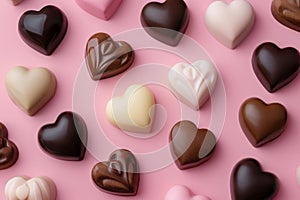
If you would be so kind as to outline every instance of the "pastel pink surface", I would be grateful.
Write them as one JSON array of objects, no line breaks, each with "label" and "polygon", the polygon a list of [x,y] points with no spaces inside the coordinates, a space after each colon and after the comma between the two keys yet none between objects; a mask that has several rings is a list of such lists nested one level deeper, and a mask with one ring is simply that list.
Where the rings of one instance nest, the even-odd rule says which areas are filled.
[{"label": "pastel pink surface", "polygon": [[120,5],[122,1],[123,0],[76,0],[77,4],[84,10],[89,13],[97,17],[105,20],[109,20],[116,11]]},{"label": "pastel pink surface", "polygon": [[165,197],[165,200],[210,200],[209,198],[201,195],[193,195],[187,187],[179,185],[175,185],[169,190]]},{"label": "pastel pink surface", "polygon": [[[58,189],[57,194],[57,200],[80,200],[84,199],[121,200],[127,199],[134,200],[142,200],[164,199],[166,193],[175,184],[185,185],[196,194],[204,194],[214,200],[230,200],[229,180],[231,171],[236,162],[246,157],[253,157],[260,161],[263,167],[270,170],[278,176],[281,186],[278,194],[274,200],[296,199],[300,196],[295,171],[300,162],[298,154],[300,150],[300,124],[299,122],[300,76],[283,89],[273,94],[267,93],[256,78],[251,65],[251,56],[254,49],[263,42],[271,41],[282,47],[291,46],[300,50],[299,33],[282,26],[272,17],[270,9],[271,1],[249,0],[255,11],[256,21],[252,31],[236,50],[231,50],[225,47],[214,39],[205,28],[204,19],[205,10],[212,1],[208,0],[197,1],[193,0],[186,0],[191,16],[187,35],[191,37],[205,48],[222,76],[226,91],[226,115],[224,127],[216,149],[212,158],[201,166],[182,172],[173,164],[154,172],[142,174],[139,189],[137,196],[124,198],[103,193],[94,186],[90,176],[91,168],[99,161],[87,152],[84,160],[80,162],[70,162],[57,160],[46,155],[39,147],[37,140],[37,133],[40,127],[55,120],[58,114],[67,110],[72,110],[72,94],[75,80],[82,63],[86,42],[91,35],[100,31],[106,32],[113,36],[132,29],[141,28],[140,21],[140,13],[143,6],[152,0],[124,1],[117,13],[118,17],[114,17],[108,22],[84,14],[81,8],[74,1],[48,0],[28,0],[15,7],[10,5],[11,1],[0,1],[1,10],[0,15],[0,27],[5,27],[5,31],[1,31],[0,44],[0,58],[1,62],[0,73],[0,121],[7,126],[9,133],[9,138],[16,143],[20,152],[20,157],[16,164],[9,169],[0,171],[0,199],[4,199],[4,186],[8,179],[20,174],[25,174],[31,177],[43,175],[49,177],[55,182]],[[12,67],[20,65],[32,68],[41,66],[46,67],[54,73],[57,79],[57,89],[55,97],[34,117],[27,116],[14,105],[6,94],[4,81],[6,72]],[[244,100],[253,96],[257,96],[265,101],[280,102],[287,108],[289,116],[288,127],[279,139],[258,149],[252,147],[243,134],[238,121],[238,111],[241,104]],[[69,22],[69,29],[64,40],[51,57],[41,55],[28,47],[19,37],[17,29],[17,23],[22,13],[30,9],[38,10],[48,4],[54,5],[62,9],[67,15]],[[113,88],[121,76],[117,76],[101,82],[105,87],[97,91],[95,98],[102,101],[95,101],[95,106],[97,110],[98,121],[102,122],[109,138],[114,142],[133,151],[142,152],[159,148],[167,143],[170,129],[180,113],[179,104],[170,92],[160,86],[151,86],[157,101],[165,107],[168,117],[166,126],[157,136],[147,139],[133,139],[110,125],[105,116],[105,107],[107,100],[111,98]],[[146,63],[160,63],[171,66],[183,60],[175,57],[165,56],[166,52],[154,51],[137,51],[133,68]],[[206,128],[209,104],[200,112],[201,117],[200,126]],[[107,158],[110,154],[104,153],[102,157]],[[185,44],[183,39],[179,45]]]}]

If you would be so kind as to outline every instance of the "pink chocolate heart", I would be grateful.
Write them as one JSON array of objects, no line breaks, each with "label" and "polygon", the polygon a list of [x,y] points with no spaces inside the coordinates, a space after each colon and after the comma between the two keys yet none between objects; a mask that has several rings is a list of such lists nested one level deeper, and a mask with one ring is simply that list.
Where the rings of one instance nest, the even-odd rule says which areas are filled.
[{"label": "pink chocolate heart", "polygon": [[206,197],[207,196],[197,195],[193,195],[190,190],[186,187],[181,185],[176,185],[172,187],[167,193],[164,200],[210,200],[210,198]]}]

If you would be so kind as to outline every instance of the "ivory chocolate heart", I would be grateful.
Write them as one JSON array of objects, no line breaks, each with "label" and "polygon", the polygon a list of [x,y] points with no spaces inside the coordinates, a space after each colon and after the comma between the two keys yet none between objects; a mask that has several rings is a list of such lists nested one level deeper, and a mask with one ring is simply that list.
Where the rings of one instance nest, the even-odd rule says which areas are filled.
[{"label": "ivory chocolate heart", "polygon": [[271,10],[272,14],[275,19],[282,24],[292,29],[300,32],[300,1],[298,0],[274,0],[272,1]]},{"label": "ivory chocolate heart", "polygon": [[45,152],[58,159],[74,161],[79,161],[83,159],[86,151],[87,139],[87,129],[86,125],[84,121],[78,114],[66,111],[60,114],[54,124],[49,124],[42,127],[41,128],[38,133],[38,140],[41,147]]},{"label": "ivory chocolate heart", "polygon": [[127,43],[123,41],[114,41],[108,34],[104,33],[97,33],[92,36],[89,39],[86,46],[85,59],[88,70],[90,75],[93,80],[97,80],[111,77],[121,73],[128,69],[134,60],[134,52],[131,46]]},{"label": "ivory chocolate heart", "polygon": [[8,133],[7,129],[4,124],[3,125],[0,121],[0,170],[9,168],[10,167],[15,164],[18,159],[19,153],[17,146],[12,142],[13,141],[8,140]]},{"label": "ivory chocolate heart", "polygon": [[26,113],[31,116],[35,114],[55,95],[56,89],[56,78],[52,72],[45,68],[36,68],[30,70],[24,67],[18,67],[11,68],[6,75],[6,88],[9,96],[16,105],[22,110]]},{"label": "ivory chocolate heart", "polygon": [[76,0],[76,2],[82,9],[91,14],[101,19],[105,20],[109,20],[113,15],[119,7],[122,2],[122,0]]},{"label": "ivory chocolate heart", "polygon": [[269,200],[273,199],[277,192],[279,188],[279,180],[273,173],[263,172],[259,163],[257,160],[251,158],[247,158],[238,162],[235,166],[231,174],[231,178],[230,183],[232,200]]},{"label": "ivory chocolate heart", "polygon": [[151,2],[144,6],[141,15],[141,23],[147,33],[152,37],[164,43],[172,46],[176,46],[180,41],[188,26],[189,20],[189,12],[187,6],[183,0],[167,0],[163,3]]},{"label": "ivory chocolate heart", "polygon": [[116,195],[129,196],[136,195],[138,189],[139,183],[139,169],[138,164],[134,155],[129,151],[124,149],[120,149],[113,152],[110,156],[109,161],[105,162],[101,162],[95,165],[92,170],[92,178],[97,187],[101,190],[108,193]]},{"label": "ivory chocolate heart", "polygon": [[132,85],[128,87],[124,95],[124,96],[114,98],[109,101],[106,107],[106,115],[109,121],[115,126],[125,131],[143,133],[151,132],[151,128],[155,110],[155,100],[153,95],[148,88],[141,85]]},{"label": "ivory chocolate heart", "polygon": [[284,106],[278,103],[266,104],[261,100],[257,98],[248,98],[241,106],[239,112],[239,121],[242,129],[249,141],[254,147],[258,147],[279,137],[285,129],[287,121],[287,111]]},{"label": "ivory chocolate heart", "polygon": [[193,122],[189,121],[180,121],[174,125],[170,133],[170,138],[169,136],[170,144],[170,149],[173,157],[178,168],[182,170],[189,168],[195,167],[201,164],[206,161],[211,157],[216,145],[216,138],[212,132],[206,129],[198,129]]},{"label": "ivory chocolate heart", "polygon": [[217,40],[225,46],[231,49],[233,49],[245,39],[251,30],[254,24],[255,18],[254,10],[250,3],[246,0],[234,0],[229,4],[222,1],[215,1],[209,5],[206,11],[205,16],[205,23],[208,30],[216,40]]},{"label": "ivory chocolate heart", "polygon": [[179,63],[173,66],[169,72],[168,76],[168,80],[171,87],[173,91],[179,99],[179,100],[188,105],[193,109],[198,110],[209,98],[213,91],[215,87],[218,75],[216,70],[214,66],[211,62],[204,60],[199,60],[191,65],[186,63]]},{"label": "ivory chocolate heart", "polygon": [[6,200],[56,200],[56,196],[57,192],[55,184],[50,178],[46,177],[37,177],[30,179],[27,177],[18,176],[9,180],[6,184],[5,188],[5,192]]},{"label": "ivory chocolate heart", "polygon": [[11,2],[14,4],[12,5],[16,5],[15,6],[19,4],[24,0],[11,0]]},{"label": "ivory chocolate heart", "polygon": [[27,44],[32,48],[43,54],[47,55],[51,55],[61,42],[63,39],[67,31],[68,23],[67,18],[63,12],[58,8],[54,6],[49,5],[38,11],[28,11],[23,14],[20,19],[18,27],[19,29],[19,34],[26,44]]},{"label": "ivory chocolate heart", "polygon": [[253,54],[252,59],[252,65],[255,73],[257,77],[264,87],[270,92],[274,92],[283,87],[292,81],[297,75],[299,71],[299,67],[300,61],[299,52],[294,48],[290,47],[282,49],[278,48],[275,44],[269,42],[267,43],[263,43],[256,48]]},{"label": "ivory chocolate heart", "polygon": [[165,200],[211,200],[208,197],[200,195],[193,195],[187,187],[179,185],[175,185],[168,191],[165,197]]}]

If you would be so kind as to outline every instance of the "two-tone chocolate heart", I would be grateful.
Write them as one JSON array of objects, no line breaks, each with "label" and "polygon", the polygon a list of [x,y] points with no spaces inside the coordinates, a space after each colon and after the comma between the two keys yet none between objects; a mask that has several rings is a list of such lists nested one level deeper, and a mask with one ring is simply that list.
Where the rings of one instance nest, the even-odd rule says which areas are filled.
[{"label": "two-tone chocolate heart", "polygon": [[92,170],[92,178],[97,187],[101,190],[108,193],[116,195],[129,196],[136,195],[138,189],[139,183],[139,176],[140,178],[138,163],[134,155],[129,151],[124,149],[120,149],[115,151],[110,155],[109,160],[105,162],[101,162],[95,165]]}]

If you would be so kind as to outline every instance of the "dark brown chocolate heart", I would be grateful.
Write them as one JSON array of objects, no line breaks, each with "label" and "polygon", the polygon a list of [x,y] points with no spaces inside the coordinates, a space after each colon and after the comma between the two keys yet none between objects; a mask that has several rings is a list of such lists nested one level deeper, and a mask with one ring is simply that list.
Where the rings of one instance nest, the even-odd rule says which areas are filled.
[{"label": "dark brown chocolate heart", "polygon": [[193,122],[189,121],[180,121],[174,125],[171,131],[169,139],[170,141],[170,149],[173,157],[178,168],[182,170],[185,169],[195,167],[201,164],[206,161],[211,157],[216,145],[216,138],[212,132],[206,129],[198,129]]},{"label": "dark brown chocolate heart", "polygon": [[8,140],[8,133],[7,129],[4,124],[0,123],[0,170],[9,168],[10,167],[15,164],[18,159],[19,153],[17,146],[12,142],[13,141]]},{"label": "dark brown chocolate heart", "polygon": [[120,149],[113,152],[110,156],[109,161],[105,162],[101,162],[95,165],[92,170],[92,179],[99,189],[105,192],[116,195],[129,196],[136,195],[138,189],[139,181],[139,169],[138,164],[134,155],[129,151],[124,149]]},{"label": "dark brown chocolate heart", "polygon": [[259,163],[256,159],[248,158],[240,161],[236,164],[231,174],[231,178],[230,183],[232,200],[272,200],[277,193],[279,189],[279,180],[273,173],[263,172]]},{"label": "dark brown chocolate heart", "polygon": [[274,0],[272,1],[271,10],[272,14],[276,20],[285,26],[286,26],[292,29],[300,32],[300,1],[298,0]]},{"label": "dark brown chocolate heart", "polygon": [[46,125],[41,128],[38,133],[38,140],[40,145],[45,152],[58,159],[73,161],[79,161],[83,159],[86,151],[87,139],[87,129],[86,125],[84,121],[78,114],[71,112],[62,112],[58,117],[55,123]]},{"label": "dark brown chocolate heart", "polygon": [[255,50],[252,57],[252,65],[255,73],[257,77],[264,87],[271,93],[276,91],[286,85],[290,82],[295,78],[299,71],[299,60],[300,62],[299,52],[294,48],[290,47],[282,49],[278,48],[275,44],[268,42],[269,43],[264,43],[258,46]]},{"label": "dark brown chocolate heart", "polygon": [[24,42],[34,49],[43,54],[47,55],[51,55],[61,42],[63,39],[67,31],[68,23],[67,18],[63,12],[58,8],[54,6],[49,5],[38,11],[33,11],[31,10],[24,13],[20,18],[18,27],[19,29],[19,33]]},{"label": "dark brown chocolate heart", "polygon": [[188,26],[189,20],[189,12],[187,6],[183,0],[167,0],[163,3],[151,2],[145,5],[142,11],[141,16],[141,23],[147,33],[154,38],[164,43],[172,46],[176,46],[180,41]]},{"label": "dark brown chocolate heart", "polygon": [[266,104],[261,100],[257,98],[248,98],[241,106],[239,112],[239,118],[240,124],[242,129],[249,141],[254,147],[258,147],[262,145],[275,139],[281,135],[285,128],[287,123],[287,111],[284,106],[278,103]]},{"label": "dark brown chocolate heart", "polygon": [[97,33],[92,36],[89,39],[86,46],[85,58],[87,67],[90,75],[93,80],[97,80],[111,77],[121,73],[128,69],[134,61],[134,52],[131,46],[127,43],[123,41],[114,41],[108,34],[104,33]]}]

